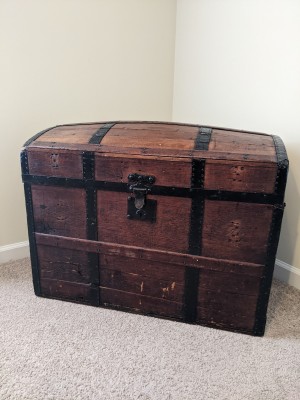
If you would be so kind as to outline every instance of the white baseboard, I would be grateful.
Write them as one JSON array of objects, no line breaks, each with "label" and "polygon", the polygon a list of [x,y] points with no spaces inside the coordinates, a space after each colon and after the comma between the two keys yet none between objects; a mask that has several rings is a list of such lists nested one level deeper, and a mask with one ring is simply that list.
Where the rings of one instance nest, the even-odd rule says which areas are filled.
[{"label": "white baseboard", "polygon": [[25,242],[14,243],[9,245],[1,246],[0,247],[0,264],[3,263],[13,260],[16,260],[30,256],[29,255],[29,245],[28,241],[23,241]]},{"label": "white baseboard", "polygon": [[280,260],[276,259],[275,267],[274,272],[274,277],[300,290],[300,269],[286,263]]},{"label": "white baseboard", "polygon": [[[274,277],[300,290],[300,269],[290,265],[282,261],[277,259],[275,265],[274,273]],[[25,241],[0,247],[0,264],[13,260],[24,258],[29,256],[29,246],[28,241]]]}]

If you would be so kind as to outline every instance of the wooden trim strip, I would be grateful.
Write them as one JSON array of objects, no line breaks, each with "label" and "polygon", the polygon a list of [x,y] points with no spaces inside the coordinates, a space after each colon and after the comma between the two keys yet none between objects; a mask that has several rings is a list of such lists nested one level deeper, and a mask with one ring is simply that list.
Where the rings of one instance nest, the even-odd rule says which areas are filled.
[{"label": "wooden trim strip", "polygon": [[99,145],[104,137],[108,132],[116,123],[117,122],[108,122],[110,123],[106,123],[96,131],[96,132],[91,138],[89,141],[89,144],[97,144]]},{"label": "wooden trim strip", "polygon": [[148,260],[155,262],[162,262],[167,264],[178,265],[184,267],[195,267],[195,268],[212,270],[261,277],[263,265],[259,264],[236,261],[212,258],[195,255],[167,251],[113,243],[92,241],[84,239],[80,239],[40,233],[35,234],[37,244],[72,249],[97,253],[116,255],[129,258]]},{"label": "wooden trim strip", "polygon": [[[201,150],[192,150],[153,148],[144,148],[122,147],[104,145],[96,146],[92,144],[68,144],[51,142],[35,141],[30,146],[30,148],[54,149],[57,148],[61,150],[93,151],[97,154],[106,153],[110,153],[124,155],[128,154],[130,155],[153,156],[161,158],[168,158],[172,157],[179,158],[197,158],[199,159],[208,157],[208,152]],[[223,151],[209,151],[209,159],[216,160],[224,160],[250,162],[256,161],[263,162],[274,162],[274,155],[245,154],[231,153]]]}]

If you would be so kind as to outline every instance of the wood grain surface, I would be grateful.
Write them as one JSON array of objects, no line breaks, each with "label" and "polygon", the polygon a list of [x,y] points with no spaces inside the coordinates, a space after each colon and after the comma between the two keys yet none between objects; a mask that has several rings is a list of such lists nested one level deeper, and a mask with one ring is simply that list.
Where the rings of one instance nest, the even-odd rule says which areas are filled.
[{"label": "wood grain surface", "polygon": [[100,181],[117,182],[128,182],[128,175],[132,173],[136,173],[144,175],[153,175],[156,179],[154,185],[180,187],[190,187],[191,179],[191,163],[175,161],[146,159],[118,157],[102,157],[96,154],[95,161],[95,179]]},{"label": "wood grain surface", "polygon": [[35,228],[36,232],[44,233],[63,236],[82,238],[86,238],[86,208],[85,203],[86,199],[86,195],[83,189],[57,187],[32,185],[32,190],[33,208]]},{"label": "wood grain surface", "polygon": [[[88,255],[86,252],[80,251],[74,249],[56,248],[40,245],[42,246],[38,246],[38,254],[40,275],[41,279],[50,279],[89,284],[91,281],[91,273],[88,263]],[[96,264],[93,268],[97,268]]]},{"label": "wood grain surface", "polygon": [[29,172],[31,175],[48,176],[59,177],[74,178],[83,179],[82,156],[81,152],[75,151],[57,149],[55,150],[30,148],[28,152],[28,158]]},{"label": "wood grain surface", "polygon": [[[98,203],[98,234],[99,240],[106,242],[125,244],[129,245],[188,253],[188,241],[191,199],[187,198],[180,198],[164,196],[154,196],[150,195],[146,197],[157,201],[157,209],[156,222],[147,221],[133,220],[127,218],[127,203],[128,193],[98,191],[97,195]],[[114,222],[112,224],[112,214]]]},{"label": "wood grain surface", "polygon": [[267,252],[267,246],[273,211],[273,206],[260,204],[205,200],[204,218],[202,236],[202,256],[245,261],[261,264],[265,264]]},{"label": "wood grain surface", "polygon": [[277,166],[275,163],[245,162],[240,162],[212,160],[206,160],[205,169],[204,188],[210,190],[224,190],[240,192],[269,193],[274,193],[277,173]]}]

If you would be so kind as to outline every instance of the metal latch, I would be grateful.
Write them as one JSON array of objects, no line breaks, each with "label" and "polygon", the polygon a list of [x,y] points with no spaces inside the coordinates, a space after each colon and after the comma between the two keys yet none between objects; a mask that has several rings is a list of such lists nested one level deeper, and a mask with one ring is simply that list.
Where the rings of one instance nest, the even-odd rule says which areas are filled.
[{"label": "metal latch", "polygon": [[128,208],[127,217],[130,219],[149,220],[155,223],[156,217],[156,200],[147,199],[147,194],[151,192],[151,187],[155,181],[155,177],[151,175],[149,176],[139,174],[135,173],[131,173],[128,177],[129,185],[129,190],[135,195],[128,197]]}]

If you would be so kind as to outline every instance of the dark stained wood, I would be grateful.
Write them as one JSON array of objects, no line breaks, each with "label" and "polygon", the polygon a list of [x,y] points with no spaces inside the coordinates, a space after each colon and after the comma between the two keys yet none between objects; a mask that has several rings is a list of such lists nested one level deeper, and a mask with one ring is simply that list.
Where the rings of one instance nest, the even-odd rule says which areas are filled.
[{"label": "dark stained wood", "polygon": [[[169,280],[183,285],[184,279],[184,275],[185,269],[179,264],[171,264],[168,262],[162,262],[151,258],[147,259],[141,258],[139,253],[132,249],[128,253],[129,257],[106,253],[106,244],[104,244],[99,255],[99,261],[101,269],[105,269],[135,275],[139,275],[150,278],[154,277],[158,280]],[[168,261],[172,261],[169,258]]]},{"label": "dark stained wood", "polygon": [[28,152],[28,156],[29,172],[32,175],[53,176],[56,177],[79,178],[79,179],[83,177],[82,164],[82,156],[80,153],[72,151],[56,149],[57,150],[42,149],[37,152],[35,148],[31,148]]},{"label": "dark stained wood", "polygon": [[229,315],[242,315],[252,317],[255,315],[257,298],[257,294],[252,296],[242,294],[238,293],[232,293],[216,291],[200,290],[198,294],[198,307],[205,309],[213,309],[218,311],[225,312]]},{"label": "dark stained wood", "polygon": [[152,297],[117,290],[100,287],[100,305],[121,309],[121,310],[134,312],[153,315],[161,316],[165,316],[171,318],[182,319],[183,317],[182,312],[183,304],[175,302],[164,299],[160,299]]},{"label": "dark stained wood", "polygon": [[166,161],[158,160],[154,161],[151,159],[149,160],[144,158],[140,159],[136,158],[134,159],[110,157],[102,157],[98,154],[95,158],[95,180],[114,182],[128,182],[128,175],[131,173],[136,173],[144,175],[151,175],[156,177],[155,185],[181,187],[190,187],[191,181],[191,163],[165,160]]},{"label": "dark stained wood", "polygon": [[245,270],[243,271],[238,271],[238,269],[235,273],[231,273],[220,271],[215,271],[204,269],[202,269],[200,274],[198,294],[200,295],[204,290],[215,291],[219,293],[234,293],[246,295],[256,295],[259,291],[259,286],[261,282],[261,278],[263,274],[263,268],[260,269],[261,277],[259,276],[248,275]]},{"label": "dark stained wood", "polygon": [[273,206],[249,203],[228,202],[205,200],[205,206],[202,239],[202,256],[215,257],[226,259],[246,261],[260,264],[264,264],[266,260],[268,239],[272,218]]},{"label": "dark stained wood", "polygon": [[35,236],[37,245],[47,245],[60,248],[67,248],[110,255],[118,257],[127,257],[133,259],[139,259],[144,261],[164,263],[184,267],[195,267],[201,269],[205,269],[225,272],[230,274],[233,273],[239,273],[254,276],[261,276],[263,268],[263,264],[258,264],[229,260],[185,254],[161,250],[124,245],[114,243],[102,242],[72,238],[36,233]]},{"label": "dark stained wood", "polygon": [[41,279],[53,279],[71,282],[75,282],[88,284],[91,283],[90,271],[88,263],[88,254],[85,252],[72,249],[56,248],[54,252],[52,246],[38,246],[38,255],[40,270],[40,275]]},{"label": "dark stained wood", "polygon": [[253,333],[253,329],[255,322],[257,302],[257,294],[254,296],[248,296],[232,293],[226,293],[203,291],[199,297],[196,322],[209,326],[236,331],[243,331],[249,333]]},{"label": "dark stained wood", "polygon": [[165,275],[165,281],[154,278],[151,277],[128,273],[123,273],[117,270],[108,270],[101,268],[100,273],[100,281],[102,287],[110,288],[152,297],[165,299],[178,302],[183,302],[184,286],[183,284],[176,284],[176,282],[169,279]]},{"label": "dark stained wood", "polygon": [[86,238],[86,218],[85,195],[85,191],[82,189],[32,185],[32,193],[34,217],[35,228],[36,232],[72,237]]},{"label": "dark stained wood", "polygon": [[169,279],[169,277],[165,274],[165,280],[159,280],[154,276],[152,277],[129,273],[124,273],[120,271],[111,269],[104,269],[101,265],[100,274],[100,278],[101,286],[113,289],[121,290],[132,293],[175,301],[179,302],[183,301],[184,283],[179,284]]},{"label": "dark stained wood", "polygon": [[204,188],[212,190],[224,190],[242,192],[253,192],[274,193],[277,170],[277,166],[275,163],[271,164],[254,162],[236,162],[228,161],[206,160],[205,173]]},{"label": "dark stained wood", "polygon": [[92,288],[91,285],[65,281],[48,279],[41,279],[41,284],[42,296],[71,301],[86,304],[94,304],[94,299],[97,295],[98,289],[96,288]]},{"label": "dark stained wood", "polygon": [[230,314],[226,311],[216,310],[211,308],[207,308],[197,307],[197,314],[198,316],[196,322],[198,324],[216,328],[229,330],[237,332],[242,332],[250,334],[253,334],[253,327],[255,323],[255,317],[253,314],[251,318],[247,315],[238,314],[234,315]]},{"label": "dark stained wood", "polygon": [[[166,196],[147,196],[148,199],[152,199],[157,201],[157,209],[156,222],[135,220],[131,220],[127,218],[127,203],[128,193],[98,191],[98,234],[99,240],[107,242],[144,247],[187,253],[188,248],[189,221],[190,217],[191,199],[187,198],[173,198]],[[111,223],[111,216],[114,215],[114,224]]]}]

